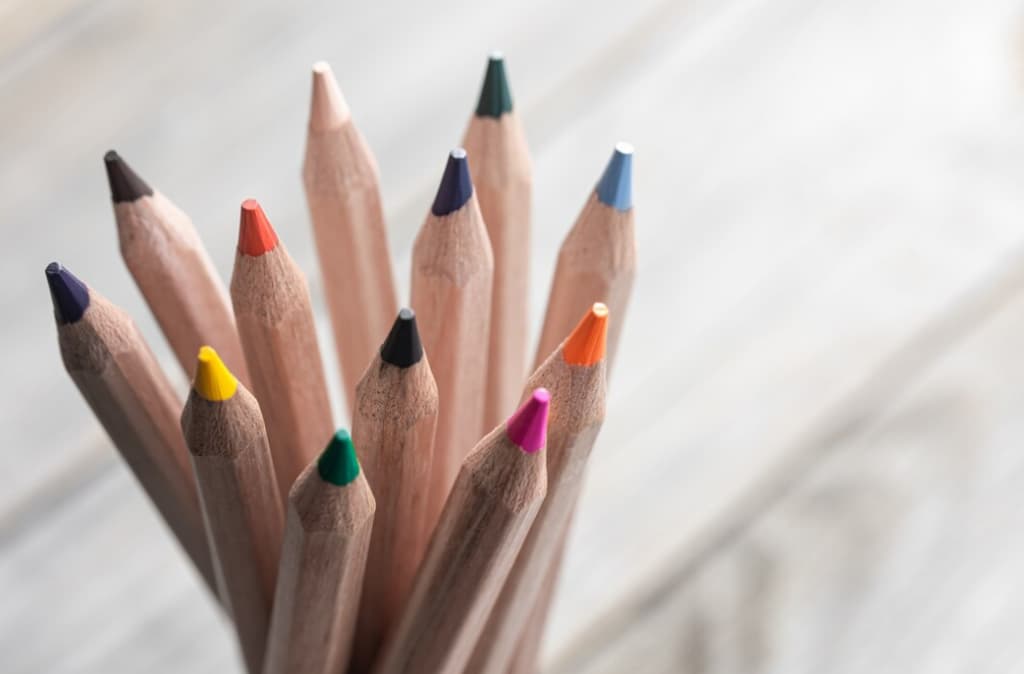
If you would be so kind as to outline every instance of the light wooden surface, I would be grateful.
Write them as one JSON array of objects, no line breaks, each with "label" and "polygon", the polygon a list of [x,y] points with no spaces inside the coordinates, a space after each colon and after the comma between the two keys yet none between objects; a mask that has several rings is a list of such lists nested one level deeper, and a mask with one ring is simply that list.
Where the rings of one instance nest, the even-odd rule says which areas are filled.
[{"label": "light wooden surface", "polygon": [[[0,307],[5,317],[0,365],[7,381],[0,417],[8,434],[0,459],[7,483],[0,493],[0,661],[5,672],[238,672],[229,632],[61,370],[41,269],[56,256],[133,314],[170,373],[176,366],[119,260],[101,158],[114,145],[191,216],[225,279],[231,263],[237,202],[260,196],[301,267],[317,277],[300,177],[311,62],[324,57],[333,63],[358,124],[378,156],[398,286],[407,288],[410,244],[436,185],[440,156],[457,141],[476,99],[481,59],[491,47],[505,51],[536,169],[531,310],[535,335],[557,248],[619,138],[635,143],[639,274],[609,393],[609,416],[592,460],[546,649],[550,671],[616,671],[640,632],[596,646],[592,635],[639,609],[625,599],[675,587],[721,609],[694,613],[684,602],[649,605],[654,616],[697,616],[707,640],[686,639],[692,672],[746,664],[775,672],[1006,672],[1019,666],[1020,551],[1013,546],[1023,476],[1011,461],[1024,441],[1015,371],[1024,323],[1011,320],[969,353],[942,332],[923,349],[902,350],[939,317],[952,315],[965,330],[993,311],[992,296],[1014,296],[1024,284],[1012,276],[996,289],[989,283],[1024,239],[1024,39],[1024,5],[1018,0],[774,0],[639,0],[629,3],[475,3],[276,6],[261,1],[234,8],[188,0],[172,5],[46,0],[0,7],[0,90],[13,105],[0,106],[3,255]],[[924,367],[942,357],[947,387],[915,406],[883,382],[867,389],[872,409],[900,432],[872,446],[902,470],[881,492],[896,501],[893,513],[875,504],[863,462],[848,461],[850,507],[830,509],[819,497],[808,521],[806,501],[769,509],[732,548],[718,542],[769,477],[810,494],[829,481],[791,456],[835,455],[835,441],[814,429],[845,430],[869,423],[861,386],[889,367]],[[748,646],[723,656],[736,637],[727,591],[760,586],[756,575],[812,568],[823,576],[793,590],[827,597],[801,612],[798,596],[766,595]],[[877,546],[847,548],[846,530],[879,537]],[[828,564],[850,549],[871,559],[831,570]],[[796,546],[773,567],[767,552],[787,545]],[[647,647],[651,672],[667,661]],[[321,311],[318,325],[322,346],[329,332]],[[885,441],[906,449],[887,456]],[[54,408],[71,416],[54,424]]]}]

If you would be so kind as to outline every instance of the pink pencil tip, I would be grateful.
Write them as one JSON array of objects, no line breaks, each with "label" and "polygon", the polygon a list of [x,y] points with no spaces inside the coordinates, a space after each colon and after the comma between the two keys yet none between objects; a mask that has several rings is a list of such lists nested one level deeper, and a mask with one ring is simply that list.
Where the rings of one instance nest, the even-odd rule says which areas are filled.
[{"label": "pink pencil tip", "polygon": [[544,447],[546,443],[547,424],[550,401],[550,392],[543,388],[536,388],[531,396],[508,420],[506,426],[506,433],[509,439],[526,452],[533,453]]}]

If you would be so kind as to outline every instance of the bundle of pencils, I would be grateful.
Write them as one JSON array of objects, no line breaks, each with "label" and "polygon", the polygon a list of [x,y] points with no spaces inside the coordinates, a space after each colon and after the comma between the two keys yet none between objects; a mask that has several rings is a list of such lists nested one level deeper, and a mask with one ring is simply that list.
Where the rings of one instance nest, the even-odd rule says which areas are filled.
[{"label": "bundle of pencils", "polygon": [[502,56],[490,56],[481,94],[462,143],[448,157],[435,197],[413,245],[411,307],[399,310],[375,159],[359,131],[328,65],[315,64],[303,176],[352,432],[334,426],[306,279],[256,200],[242,202],[235,264],[228,290],[219,279],[189,217],[143,179],[114,151],[104,156],[122,256],[192,386],[183,402],[130,317],[56,261],[46,268],[63,362],[73,381],[231,621],[249,673],[421,672],[427,674],[532,672],[588,458],[605,416],[606,370],[615,355],[635,272],[634,218],[631,195],[632,147],[620,142],[561,247],[531,375],[526,373],[531,191],[531,166],[521,122],[514,109]]}]

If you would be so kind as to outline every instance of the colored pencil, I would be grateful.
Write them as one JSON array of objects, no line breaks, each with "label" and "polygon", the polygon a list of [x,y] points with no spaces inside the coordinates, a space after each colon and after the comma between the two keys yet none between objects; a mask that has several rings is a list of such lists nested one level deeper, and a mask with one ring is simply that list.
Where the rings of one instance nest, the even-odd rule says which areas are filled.
[{"label": "colored pencil", "polygon": [[195,379],[181,418],[181,428],[191,455],[210,547],[213,553],[220,592],[235,626],[244,659],[250,674],[259,673],[262,667],[282,539],[283,516],[264,426],[258,403],[229,371],[212,348],[205,346],[199,350]]},{"label": "colored pencil", "polygon": [[419,317],[419,328],[425,350],[430,356],[441,403],[433,455],[430,494],[427,505],[428,527],[436,522],[462,461],[481,435],[485,384],[493,268],[493,258],[488,237],[473,190],[465,150],[457,149],[451,152],[433,204],[415,240],[412,255],[412,305]]},{"label": "colored pencil", "polygon": [[378,674],[405,673],[454,674],[463,672],[483,625],[546,494],[545,439],[550,394],[538,388],[521,408],[503,424],[484,437],[464,461],[425,556],[403,615],[383,650],[374,671]]},{"label": "colored pencil", "polygon": [[632,289],[636,265],[635,225],[632,198],[632,166],[633,148],[630,144],[619,142],[603,174],[561,247],[534,364],[534,371],[544,362],[573,328],[576,318],[586,312],[593,302],[598,301],[607,305],[611,316],[607,337],[607,358],[609,372],[613,366],[619,339]]},{"label": "colored pencil", "polygon": [[551,392],[547,448],[547,494],[478,642],[467,669],[475,674],[506,674],[535,606],[548,598],[540,596],[546,578],[564,544],[564,537],[583,482],[584,469],[605,416],[605,355],[608,309],[598,302],[587,312],[569,336],[528,380],[528,391],[541,386]]},{"label": "colored pencil", "polygon": [[490,55],[478,105],[465,133],[464,146],[471,159],[471,176],[493,251],[494,267],[484,420],[484,428],[494,427],[518,401],[525,375],[528,313],[532,168],[522,124],[514,109],[502,54],[495,52]]},{"label": "colored pencil", "polygon": [[378,506],[370,548],[354,648],[352,670],[359,672],[369,671],[381,644],[404,604],[428,541],[425,505],[429,494],[431,460],[438,410],[437,388],[427,358],[423,353],[414,313],[409,309],[401,309],[387,338],[356,388],[353,434],[365,473],[374,491]]},{"label": "colored pencil", "polygon": [[67,269],[55,262],[47,266],[45,273],[52,299],[60,349],[65,368],[125,461],[212,591],[217,594],[213,562],[207,542],[197,493],[187,452],[177,421],[181,403],[136,326],[129,316],[94,290],[88,288]]},{"label": "colored pencil", "polygon": [[369,147],[356,127],[329,65],[321,61],[313,66],[312,98],[303,175],[307,200],[316,240],[325,297],[332,323],[347,404],[352,410],[355,387],[374,354],[380,336],[385,334],[397,309],[397,298],[381,198],[377,165]]},{"label": "colored pencil", "polygon": [[351,437],[347,431],[339,430],[332,438],[318,460],[306,468],[290,491],[287,519],[264,670],[264,674],[341,674],[349,660],[375,510],[374,497],[360,469]]},{"label": "colored pencil", "polygon": [[122,257],[186,375],[191,377],[196,351],[204,344],[215,345],[227,363],[243,382],[248,383],[249,379],[226,290],[211,261],[190,218],[161,193],[151,187],[114,151],[108,151],[104,159],[111,194]]},{"label": "colored pencil", "polygon": [[238,247],[231,282],[231,295],[240,336],[253,382],[253,391],[259,401],[265,422],[282,502],[295,479],[321,451],[323,440],[334,432],[329,400],[306,279],[278,238],[263,210],[255,200],[249,198],[241,206]]}]

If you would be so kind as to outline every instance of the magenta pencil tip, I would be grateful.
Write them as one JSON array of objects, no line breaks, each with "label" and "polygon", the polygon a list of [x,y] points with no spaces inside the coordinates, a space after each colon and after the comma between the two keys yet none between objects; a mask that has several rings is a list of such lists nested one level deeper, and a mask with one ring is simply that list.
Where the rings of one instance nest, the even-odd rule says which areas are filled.
[{"label": "magenta pencil tip", "polygon": [[536,388],[530,397],[508,420],[506,426],[506,433],[509,439],[525,451],[529,453],[535,453],[546,445],[547,424],[550,401],[550,394],[546,388]]}]

